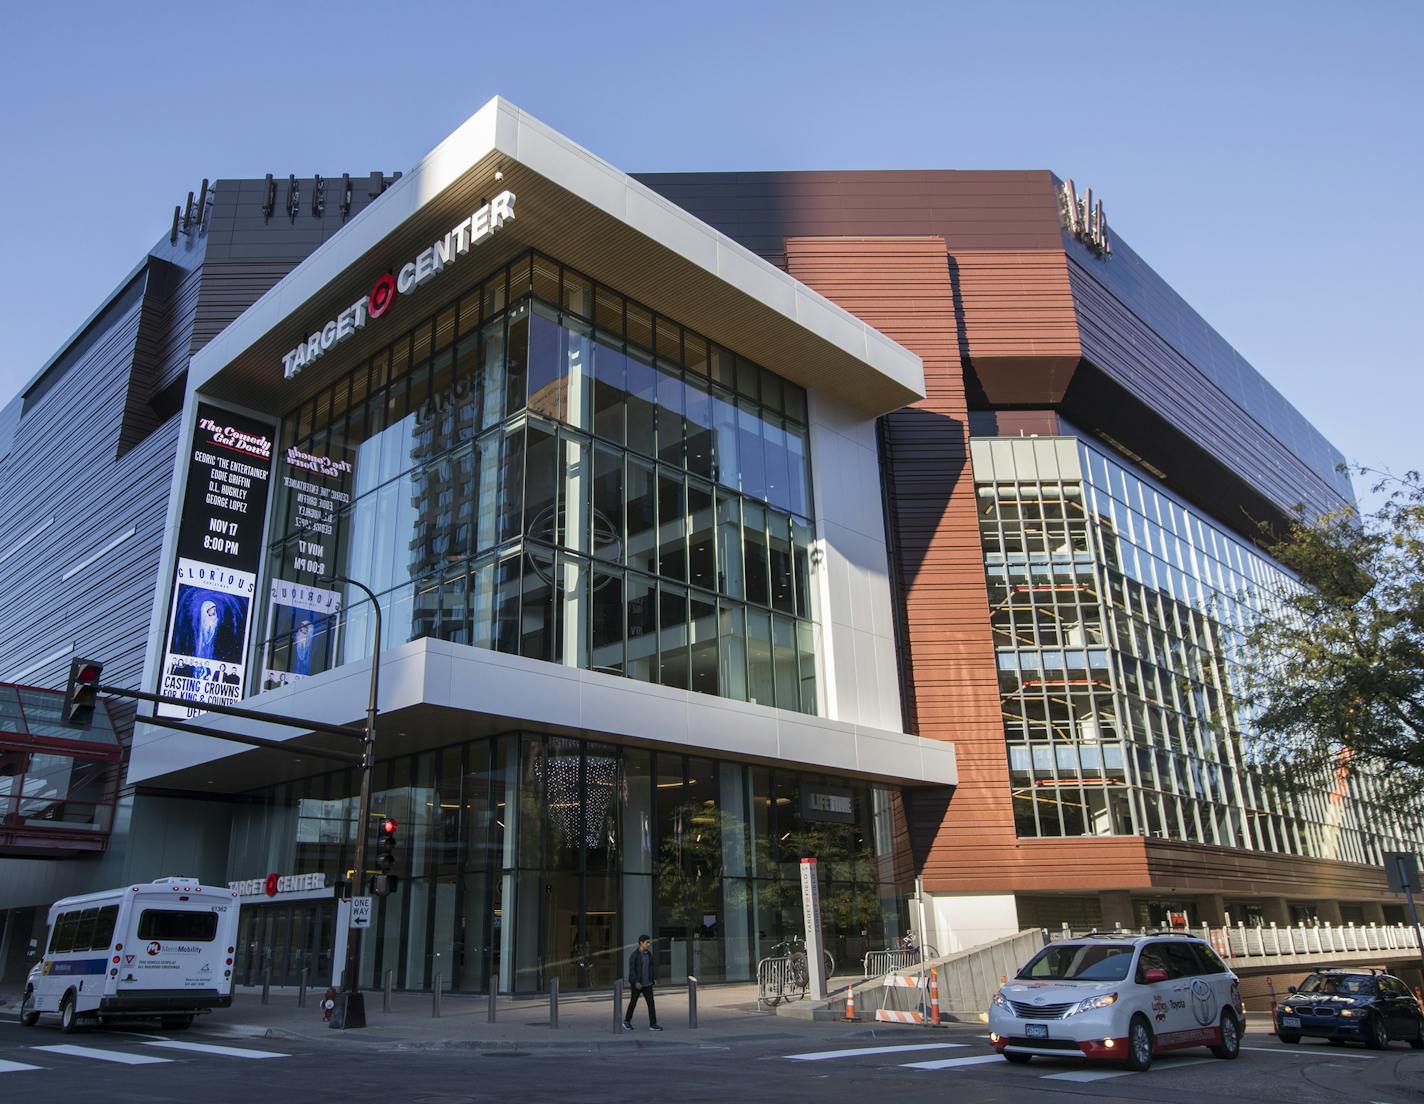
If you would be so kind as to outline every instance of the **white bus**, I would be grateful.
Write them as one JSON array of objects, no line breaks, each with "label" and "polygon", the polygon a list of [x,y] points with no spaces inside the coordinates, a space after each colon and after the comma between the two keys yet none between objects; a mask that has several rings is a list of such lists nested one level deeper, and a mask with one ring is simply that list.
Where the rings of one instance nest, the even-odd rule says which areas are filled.
[{"label": "white bus", "polygon": [[59,900],[48,912],[49,934],[43,958],[30,971],[21,1004],[20,1023],[33,1027],[44,1013],[56,1013],[66,1034],[99,1022],[129,1018],[159,1018],[166,1029],[181,1029],[190,1026],[196,1014],[231,1005],[233,960],[239,909],[237,893],[226,887],[205,886],[190,878],[165,878],[154,882]]}]

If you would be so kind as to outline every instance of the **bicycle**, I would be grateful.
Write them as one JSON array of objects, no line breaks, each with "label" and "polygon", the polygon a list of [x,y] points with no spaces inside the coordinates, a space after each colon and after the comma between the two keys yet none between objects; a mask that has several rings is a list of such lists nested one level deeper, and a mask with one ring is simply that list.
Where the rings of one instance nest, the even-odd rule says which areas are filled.
[{"label": "bicycle", "polygon": [[[802,972],[806,975],[806,981],[802,988],[809,987],[809,971],[806,961],[806,950],[803,938],[794,934],[772,947],[772,956],[800,958]],[[834,975],[836,963],[833,955],[828,950],[823,950],[822,955],[825,968],[825,976],[828,980]]]},{"label": "bicycle", "polygon": [[900,941],[900,949],[919,953],[921,961],[939,958],[939,951],[931,944],[919,944],[915,933],[912,929],[906,931]]}]

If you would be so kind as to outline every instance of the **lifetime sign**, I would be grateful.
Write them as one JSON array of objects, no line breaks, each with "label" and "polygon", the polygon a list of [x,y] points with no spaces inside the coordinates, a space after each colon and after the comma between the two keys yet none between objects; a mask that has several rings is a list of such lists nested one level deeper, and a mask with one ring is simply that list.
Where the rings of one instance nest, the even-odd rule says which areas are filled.
[{"label": "lifetime sign", "polygon": [[488,240],[508,222],[514,220],[515,194],[507,189],[472,213],[399,269],[396,275],[384,274],[376,282],[369,294],[359,299],[283,356],[284,377],[292,378],[338,344],[353,336],[369,322],[385,314],[396,298],[427,283],[472,249]]}]

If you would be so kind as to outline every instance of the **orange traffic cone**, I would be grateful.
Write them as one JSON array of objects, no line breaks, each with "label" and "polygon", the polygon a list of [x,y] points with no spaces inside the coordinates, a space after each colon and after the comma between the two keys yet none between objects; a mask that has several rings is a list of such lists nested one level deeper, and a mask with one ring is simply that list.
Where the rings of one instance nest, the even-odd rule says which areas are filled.
[{"label": "orange traffic cone", "polygon": [[853,985],[848,987],[847,996],[845,1007],[845,1020],[848,1022],[856,1022],[855,998]]},{"label": "orange traffic cone", "polygon": [[930,981],[931,1011],[931,1024],[937,1026],[941,1024],[941,1015],[937,967],[931,968]]}]

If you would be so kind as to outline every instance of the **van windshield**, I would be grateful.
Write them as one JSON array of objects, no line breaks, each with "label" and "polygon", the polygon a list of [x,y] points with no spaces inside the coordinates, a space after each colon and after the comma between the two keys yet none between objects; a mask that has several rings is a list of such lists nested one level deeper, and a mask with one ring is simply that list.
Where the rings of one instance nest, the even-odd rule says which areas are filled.
[{"label": "van windshield", "polygon": [[1016,976],[1022,980],[1046,980],[1119,981],[1126,978],[1135,951],[1131,945],[1105,944],[1060,944],[1043,948]]},{"label": "van windshield", "polygon": [[141,915],[136,936],[141,940],[160,940],[191,942],[211,942],[216,935],[218,914],[209,912],[145,909]]}]

